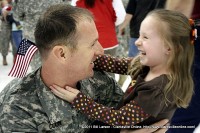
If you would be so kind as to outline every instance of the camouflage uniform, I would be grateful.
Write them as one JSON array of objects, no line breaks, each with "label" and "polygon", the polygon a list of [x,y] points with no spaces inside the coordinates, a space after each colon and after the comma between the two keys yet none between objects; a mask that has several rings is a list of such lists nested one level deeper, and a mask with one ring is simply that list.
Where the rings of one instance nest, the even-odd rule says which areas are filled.
[{"label": "camouflage uniform", "polygon": [[[116,52],[118,57],[127,57],[128,55],[128,45],[129,47],[128,43],[130,38],[130,33],[129,35],[130,29],[128,25],[125,29],[125,31],[123,36],[118,34],[117,34],[119,45],[117,48],[117,52]],[[127,78],[127,75],[119,75],[118,85],[119,84],[120,86],[124,86],[123,85]],[[123,2],[125,9],[129,1],[127,0],[123,0],[121,1]]]},{"label": "camouflage uniform", "polygon": [[[0,94],[0,131],[7,133],[12,131],[19,132],[41,132],[66,133],[82,133],[88,131],[87,127],[91,124],[92,120],[88,120],[86,116],[80,113],[73,109],[69,103],[60,99],[54,95],[51,91],[43,82],[40,76],[40,68],[20,80],[16,79],[6,86]],[[96,101],[107,106],[116,107],[120,100],[122,99],[123,93],[120,88],[116,83],[115,80],[109,77],[103,72],[95,72],[94,76],[95,77],[80,81],[77,86],[82,92],[88,96],[92,97]]]},{"label": "camouflage uniform", "polygon": [[1,22],[2,20],[1,27],[1,37],[0,41],[1,47],[2,56],[6,57],[8,55],[9,47],[9,43],[11,42],[12,47],[12,51],[13,55],[15,55],[17,51],[16,46],[13,44],[11,34],[12,29],[12,25],[8,22],[5,20],[4,19],[0,20]]},{"label": "camouflage uniform", "polygon": [[[34,31],[37,21],[42,13],[51,5],[52,5],[64,2],[62,1],[64,0],[19,0],[15,3],[13,3],[13,7],[14,7],[13,11],[13,15],[16,20],[22,20],[24,21],[23,26],[23,37],[28,39],[32,41],[33,42],[35,42],[34,33]],[[36,70],[40,65],[41,67],[41,60],[39,52],[37,51],[34,56],[32,60],[31,65],[32,70]]]},{"label": "camouflage uniform", "polygon": [[[124,35],[119,35],[117,32],[118,43],[119,41],[119,46],[117,48],[117,52],[116,53],[118,57],[127,57],[128,55],[128,42],[130,38],[129,31],[129,27],[128,25],[125,29]],[[128,0],[122,0],[124,6],[126,9],[127,3],[128,5]],[[117,31],[118,33],[118,28],[120,27],[117,27]]]},{"label": "camouflage uniform", "polygon": [[[0,14],[0,53],[1,51],[1,46],[2,48],[1,39],[2,39],[1,34],[1,26],[2,20],[1,22],[2,18],[1,13]],[[0,10],[2,10],[1,8],[0,6]],[[0,2],[1,4],[1,0]],[[1,12],[2,11],[0,11],[0,12]]]}]

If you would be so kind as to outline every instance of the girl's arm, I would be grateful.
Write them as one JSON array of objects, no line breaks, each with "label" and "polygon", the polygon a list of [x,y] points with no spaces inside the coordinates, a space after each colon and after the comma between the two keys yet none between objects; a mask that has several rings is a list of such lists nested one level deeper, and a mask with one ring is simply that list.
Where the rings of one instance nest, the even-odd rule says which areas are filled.
[{"label": "girl's arm", "polygon": [[113,57],[109,55],[99,55],[95,61],[94,64],[95,64],[95,68],[99,70],[102,70],[108,72],[122,74],[127,75],[128,69],[129,66],[132,59],[133,58],[121,58]]},{"label": "girl's arm", "polygon": [[173,10],[178,11],[182,13],[188,17],[189,18],[190,18],[192,13],[195,1],[196,0],[167,0],[166,3],[165,8],[169,10]]},{"label": "girl's arm", "polygon": [[72,103],[72,106],[86,115],[90,118],[95,119],[101,121],[110,125],[127,126],[135,125],[136,124],[141,122],[149,117],[150,115],[144,112],[142,108],[133,100],[129,103],[124,106],[118,110],[116,110],[113,108],[106,107],[102,105],[95,102],[94,101],[94,100],[86,96],[82,93],[77,90],[70,87],[66,87],[66,89],[61,88],[55,85],[54,85],[49,88],[51,88],[53,93],[59,97]]}]

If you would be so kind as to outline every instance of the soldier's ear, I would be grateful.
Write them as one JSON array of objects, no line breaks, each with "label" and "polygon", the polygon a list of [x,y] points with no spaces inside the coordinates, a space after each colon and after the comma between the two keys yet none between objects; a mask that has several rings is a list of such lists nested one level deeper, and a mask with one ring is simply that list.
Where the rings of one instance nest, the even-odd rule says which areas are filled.
[{"label": "soldier's ear", "polygon": [[52,50],[53,54],[57,59],[65,61],[66,55],[66,51],[64,46],[55,46]]}]

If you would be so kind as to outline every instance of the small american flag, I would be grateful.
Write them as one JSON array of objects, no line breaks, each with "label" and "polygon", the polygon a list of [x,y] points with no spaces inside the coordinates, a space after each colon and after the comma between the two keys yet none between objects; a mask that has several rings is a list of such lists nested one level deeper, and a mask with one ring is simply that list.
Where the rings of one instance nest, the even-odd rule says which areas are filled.
[{"label": "small american flag", "polygon": [[34,54],[37,50],[38,49],[33,42],[30,41],[26,39],[23,39],[20,44],[17,52],[16,59],[12,68],[9,74],[7,75],[9,76],[18,77],[16,78],[21,78],[25,76],[29,66],[31,60]]}]

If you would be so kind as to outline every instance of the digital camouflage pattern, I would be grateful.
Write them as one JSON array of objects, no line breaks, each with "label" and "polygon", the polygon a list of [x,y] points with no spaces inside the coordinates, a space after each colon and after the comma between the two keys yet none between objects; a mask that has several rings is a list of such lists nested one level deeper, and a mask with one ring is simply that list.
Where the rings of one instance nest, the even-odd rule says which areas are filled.
[{"label": "digital camouflage pattern", "polygon": [[[33,41],[31,42],[35,42],[34,33],[36,24],[38,20],[41,15],[49,6],[61,3],[64,1],[62,0],[17,0],[17,1],[13,3],[13,15],[16,20],[22,20],[23,22],[23,38],[28,38],[26,39]],[[37,68],[41,66],[41,60],[39,52],[37,51],[33,57],[32,61],[31,62],[31,66],[32,70],[36,70]]]},{"label": "digital camouflage pattern", "polygon": [[[43,82],[40,76],[40,68],[28,75],[22,79],[15,79],[8,84],[0,94],[0,132],[10,133],[11,132],[37,132],[68,133],[82,133],[87,132],[88,128],[84,128],[91,124],[92,120],[88,120],[88,118],[82,114],[73,109],[69,103],[60,99],[54,95],[51,91]],[[94,76],[95,77],[80,81],[77,86],[82,92],[88,96],[92,97],[96,101],[107,106],[116,107],[120,100],[122,99],[123,93],[119,86],[116,83],[114,79],[113,79],[103,72],[95,72]]]},{"label": "digital camouflage pattern", "polygon": [[[17,49],[15,45],[12,40],[11,34],[12,30],[12,24],[11,26],[10,22],[6,21],[3,16],[2,11],[0,13],[0,51],[3,57],[4,56],[6,57],[8,55],[9,47],[9,43],[11,43],[12,47],[12,53],[14,57],[15,53],[16,55]],[[1,6],[0,9],[1,10],[2,10]],[[1,0],[0,3],[2,2]]]},{"label": "digital camouflage pattern", "polygon": [[8,54],[9,47],[9,43],[11,42],[12,48],[12,54],[15,55],[17,51],[15,44],[13,44],[11,36],[12,29],[12,25],[8,22],[1,18],[0,20],[1,22],[1,26],[0,24],[1,31],[0,29],[1,34],[0,39],[1,37],[0,41],[1,49],[0,47],[1,51],[0,51],[2,55],[3,56],[7,56]]},{"label": "digital camouflage pattern", "polygon": [[[118,42],[119,44],[117,48],[116,55],[119,57],[127,57],[128,55],[128,42],[130,38],[130,32],[129,34],[130,29],[129,26],[126,26],[125,30],[124,35],[120,35],[118,32],[118,28],[120,27],[117,27],[117,34]],[[126,10],[127,3],[128,5],[129,0],[122,0],[123,4]]]}]

